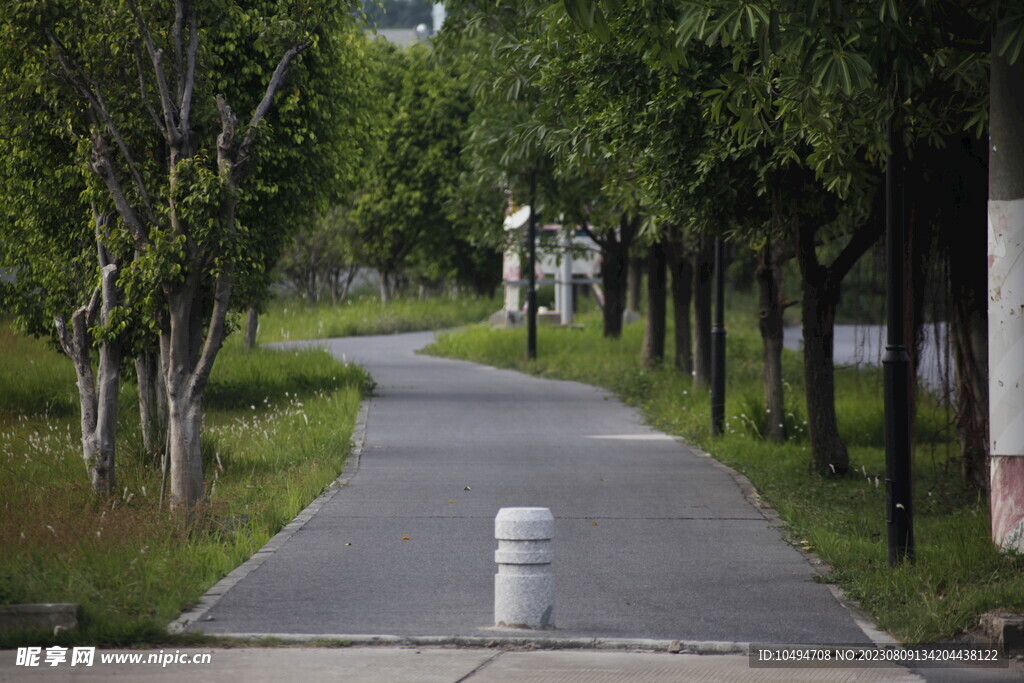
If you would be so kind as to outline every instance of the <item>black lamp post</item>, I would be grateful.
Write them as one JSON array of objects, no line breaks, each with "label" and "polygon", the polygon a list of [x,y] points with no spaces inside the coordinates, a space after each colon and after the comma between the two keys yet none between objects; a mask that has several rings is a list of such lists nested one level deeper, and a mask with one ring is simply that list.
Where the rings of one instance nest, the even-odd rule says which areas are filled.
[{"label": "black lamp post", "polygon": [[537,358],[537,303],[536,280],[536,173],[530,175],[530,210],[528,224],[528,282],[527,305],[527,359],[532,360]]},{"label": "black lamp post", "polygon": [[726,333],[724,322],[724,241],[720,238],[715,239],[714,269],[715,273],[715,313],[712,332],[711,377],[711,432],[713,436],[722,435],[724,428],[725,404],[726,389],[725,378],[726,344]]},{"label": "black lamp post", "polygon": [[887,132],[892,152],[887,165],[885,181],[887,288],[887,344],[883,361],[884,377],[886,469],[886,515],[889,565],[894,566],[904,561],[914,561],[914,545],[912,509],[910,390],[911,368],[904,332],[905,302],[904,250],[905,240],[903,175],[904,171],[902,141],[894,138],[891,121]]}]

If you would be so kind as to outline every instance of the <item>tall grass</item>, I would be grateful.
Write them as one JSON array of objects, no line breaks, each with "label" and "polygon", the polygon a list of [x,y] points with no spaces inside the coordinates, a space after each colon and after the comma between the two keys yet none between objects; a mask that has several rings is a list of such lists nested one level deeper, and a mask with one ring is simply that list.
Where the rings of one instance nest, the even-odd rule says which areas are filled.
[{"label": "tall grass", "polygon": [[711,438],[708,391],[694,389],[690,378],[667,366],[649,371],[640,365],[641,324],[627,326],[620,340],[604,339],[597,315],[581,316],[584,329],[541,329],[537,361],[526,362],[524,330],[493,330],[481,325],[443,335],[427,352],[528,372],[540,376],[582,381],[611,389],[627,403],[637,406],[652,426],[683,437],[746,475],[786,522],[792,543],[816,553],[833,568],[829,576],[873,614],[880,625],[904,642],[917,643],[944,639],[972,626],[977,614],[994,609],[1024,610],[1024,557],[999,554],[989,540],[987,504],[961,484],[950,414],[924,393],[919,398],[914,443],[916,563],[895,569],[888,568],[884,503],[884,431],[881,372],[873,369],[838,369],[835,380],[840,429],[851,454],[851,474],[826,480],[811,474],[801,357],[787,350],[784,356],[787,443],[775,444],[762,439],[767,419],[778,418],[766,414],[762,390],[760,340],[753,314],[733,311],[728,321],[728,379],[725,435]]},{"label": "tall grass", "polygon": [[220,578],[248,557],[339,475],[349,450],[352,428],[368,378],[361,369],[337,363],[323,350],[243,352],[233,341],[220,353],[207,395],[202,448],[208,500],[188,522],[160,507],[161,475],[142,453],[133,384],[124,381],[120,398],[117,475],[118,494],[103,500],[92,495],[81,458],[77,416],[77,394],[69,361],[39,342],[19,337],[0,324],[0,490],[4,490],[0,529],[0,603],[72,602],[81,604],[79,628],[58,635],[20,631],[0,634],[0,646],[52,644],[118,645],[166,639],[165,625]]},{"label": "tall grass", "polygon": [[436,297],[422,300],[411,298],[396,299],[384,305],[375,296],[363,296],[335,305],[327,303],[309,304],[300,299],[285,299],[273,301],[261,316],[257,338],[260,343],[281,341],[376,335],[449,328],[464,324],[482,321],[501,306],[499,299],[482,297]]}]

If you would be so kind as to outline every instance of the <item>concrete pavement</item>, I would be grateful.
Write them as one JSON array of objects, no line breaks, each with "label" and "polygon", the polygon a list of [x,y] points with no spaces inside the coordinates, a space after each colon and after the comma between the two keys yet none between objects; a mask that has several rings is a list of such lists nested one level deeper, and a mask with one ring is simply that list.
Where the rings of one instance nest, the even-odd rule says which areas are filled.
[{"label": "concrete pavement", "polygon": [[353,634],[497,636],[493,628],[493,518],[501,506],[550,506],[556,518],[556,636],[643,638],[731,642],[866,643],[871,641],[806,561],[747,499],[728,472],[678,441],[642,425],[637,413],[597,388],[414,354],[431,339],[430,333],[325,341],[332,354],[368,367],[379,387],[370,404],[361,459],[351,480],[246,577],[216,597],[216,603],[187,628],[218,634]]}]

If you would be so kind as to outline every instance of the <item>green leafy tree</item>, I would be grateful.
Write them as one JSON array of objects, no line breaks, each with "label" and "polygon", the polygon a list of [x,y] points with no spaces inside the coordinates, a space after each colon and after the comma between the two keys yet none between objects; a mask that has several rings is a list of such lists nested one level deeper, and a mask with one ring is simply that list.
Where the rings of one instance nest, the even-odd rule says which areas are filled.
[{"label": "green leafy tree", "polygon": [[393,296],[402,280],[412,277],[427,281],[461,275],[459,256],[470,245],[453,222],[450,209],[460,191],[457,183],[465,170],[462,155],[465,126],[473,106],[461,80],[423,45],[400,50],[378,42],[381,112],[375,150],[364,166],[362,181],[352,215],[354,229],[350,237],[354,260],[377,269],[381,283],[381,299],[386,303]]},{"label": "green leafy tree", "polygon": [[[103,314],[126,302],[160,338],[161,368],[168,398],[171,505],[189,508],[203,496],[200,438],[203,393],[227,329],[226,319],[237,284],[265,268],[264,253],[271,238],[243,223],[248,177],[260,164],[260,149],[266,144],[270,111],[281,98],[301,99],[301,92],[286,93],[289,72],[310,52],[337,39],[352,15],[336,4],[294,6],[270,2],[252,12],[232,2],[198,5],[182,0],[169,4],[93,0],[89,2],[42,2],[7,5],[0,11],[11,65],[3,72],[24,118],[41,109],[47,126],[70,144],[69,165],[91,172],[103,284],[82,313],[72,317],[71,342],[78,347],[77,330],[108,338],[128,323]],[[249,51],[240,71],[228,69],[236,50]],[[242,82],[260,81],[256,97]],[[242,121],[231,104],[249,112]],[[97,309],[103,326],[95,330]]]}]

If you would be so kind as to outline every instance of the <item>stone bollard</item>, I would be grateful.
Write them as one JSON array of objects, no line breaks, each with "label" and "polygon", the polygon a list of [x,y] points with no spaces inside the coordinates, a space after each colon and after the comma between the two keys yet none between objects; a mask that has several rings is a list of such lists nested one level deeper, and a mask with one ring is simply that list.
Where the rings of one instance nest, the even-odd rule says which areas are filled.
[{"label": "stone bollard", "polygon": [[495,555],[498,571],[495,577],[495,625],[501,627],[530,628],[534,629],[553,628],[554,590],[554,576],[552,567],[553,553],[551,542],[554,532],[554,518],[549,508],[501,508],[495,519],[495,537],[499,544]]}]

